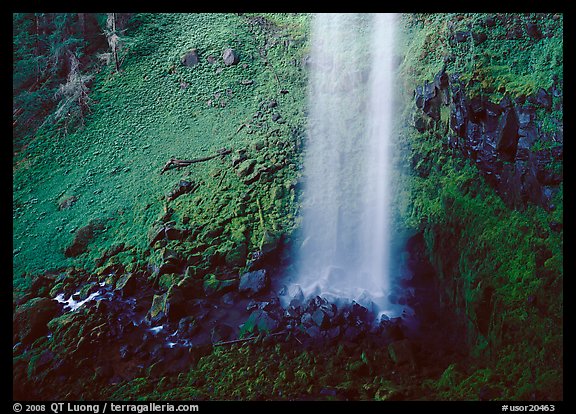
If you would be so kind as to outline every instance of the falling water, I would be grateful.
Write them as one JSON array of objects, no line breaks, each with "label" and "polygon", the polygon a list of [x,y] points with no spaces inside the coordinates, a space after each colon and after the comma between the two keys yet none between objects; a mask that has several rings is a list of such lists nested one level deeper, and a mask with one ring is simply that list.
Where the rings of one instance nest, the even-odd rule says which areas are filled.
[{"label": "falling water", "polygon": [[305,295],[319,295],[335,300],[353,300],[380,312],[391,311],[386,299],[390,288],[389,263],[389,247],[390,149],[394,79],[393,55],[394,49],[394,14],[363,15],[353,14],[317,14],[314,19],[312,31],[308,139],[304,169],[305,177],[303,209],[303,242],[300,248],[295,284],[300,285]]}]

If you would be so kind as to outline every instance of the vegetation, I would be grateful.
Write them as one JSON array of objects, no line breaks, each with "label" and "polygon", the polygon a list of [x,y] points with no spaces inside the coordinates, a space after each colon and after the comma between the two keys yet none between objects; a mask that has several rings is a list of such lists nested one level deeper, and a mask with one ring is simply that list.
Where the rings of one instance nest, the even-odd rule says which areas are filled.
[{"label": "vegetation", "polygon": [[[304,14],[14,14],[13,302],[15,311],[25,311],[32,291],[49,298],[86,275],[95,275],[95,280],[118,286],[121,271],[135,273],[162,265],[168,251],[197,260],[186,275],[165,272],[156,284],[166,290],[196,275],[206,289],[220,289],[228,283],[218,278],[228,272],[245,270],[252,253],[291,239],[299,228],[299,184],[307,111],[307,62],[311,16]],[[79,338],[89,335],[98,323],[82,311],[53,318],[48,324],[54,336],[37,338],[25,351],[16,345],[13,362],[14,380],[28,390],[41,386],[55,399],[175,400],[180,399],[331,399],[497,400],[562,399],[563,357],[563,185],[556,194],[551,212],[529,203],[523,211],[508,208],[473,165],[446,146],[450,111],[444,108],[436,128],[419,133],[411,125],[415,110],[413,91],[444,68],[464,81],[466,94],[497,102],[505,95],[530,96],[563,80],[562,15],[403,14],[399,73],[403,87],[398,101],[403,113],[397,129],[398,213],[397,228],[421,232],[441,290],[441,301],[456,312],[468,348],[432,356],[419,348],[420,364],[397,364],[389,351],[366,340],[359,345],[334,344],[322,349],[298,347],[290,337],[266,337],[266,328],[249,319],[242,333],[260,335],[255,341],[216,347],[196,356],[194,365],[176,374],[152,366],[130,372],[132,376],[93,387],[104,375],[86,359],[75,361],[65,387],[45,379],[43,365],[48,358],[80,349]],[[554,105],[549,112],[538,110],[535,115],[541,131],[552,133],[563,127],[562,105]],[[151,229],[170,220],[175,229],[189,229],[186,240],[150,240]],[[224,147],[232,153],[160,173],[169,158],[192,159],[212,156]],[[33,287],[47,270],[59,276],[49,293]],[[226,65],[221,54],[230,47],[238,54],[238,64]],[[194,191],[173,197],[182,180],[193,184]],[[189,66],[182,63],[183,56],[195,49],[199,61]],[[535,21],[542,37],[532,39],[524,28]],[[507,38],[514,27],[524,30],[517,38]],[[83,247],[79,254],[65,254],[74,245]],[[540,139],[533,145],[545,149],[552,145]],[[562,169],[561,162],[549,168]]]}]

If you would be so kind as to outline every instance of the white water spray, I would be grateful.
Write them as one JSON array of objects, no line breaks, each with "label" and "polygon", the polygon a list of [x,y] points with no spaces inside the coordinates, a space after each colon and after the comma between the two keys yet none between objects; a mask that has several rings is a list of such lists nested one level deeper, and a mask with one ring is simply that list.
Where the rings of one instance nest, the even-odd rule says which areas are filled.
[{"label": "white water spray", "polygon": [[390,195],[390,152],[393,92],[395,87],[394,70],[394,15],[318,14],[313,21],[310,82],[308,140],[304,169],[305,173],[304,199],[302,212],[304,241],[300,249],[295,283],[300,285],[306,296],[317,295],[327,297],[334,301],[353,300],[376,311],[391,313],[387,298],[390,287],[389,265],[390,221],[389,203]]}]

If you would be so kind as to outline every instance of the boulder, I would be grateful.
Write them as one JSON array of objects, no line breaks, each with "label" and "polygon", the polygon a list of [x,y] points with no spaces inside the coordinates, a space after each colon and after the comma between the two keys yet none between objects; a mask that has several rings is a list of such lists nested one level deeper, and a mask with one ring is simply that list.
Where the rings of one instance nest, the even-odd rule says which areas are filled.
[{"label": "boulder", "polygon": [[199,59],[198,50],[196,49],[190,49],[186,54],[182,56],[181,61],[181,62],[184,66],[191,67],[195,66],[199,63]]},{"label": "boulder", "polygon": [[519,128],[518,117],[516,116],[516,112],[513,108],[509,108],[504,113],[501,118],[496,134],[496,138],[497,150],[503,160],[514,162],[518,145],[519,131],[518,133]]},{"label": "boulder", "polygon": [[152,323],[157,322],[161,320],[165,315],[166,305],[166,301],[167,293],[160,295],[156,294],[153,298],[152,304],[149,311],[149,317]]},{"label": "boulder", "polygon": [[185,289],[178,285],[172,285],[167,293],[165,305],[165,312],[167,317],[169,321],[175,321],[179,320],[186,315],[187,311],[187,299],[185,293]]},{"label": "boulder", "polygon": [[225,65],[228,66],[237,65],[235,64],[239,63],[239,59],[238,55],[235,50],[231,48],[226,48],[228,49],[225,49],[222,55],[223,60]]},{"label": "boulder", "polygon": [[473,32],[472,35],[474,42],[475,46],[477,46],[481,44],[487,40],[487,36],[485,33],[481,32]]},{"label": "boulder", "polygon": [[172,201],[184,194],[190,193],[196,190],[197,186],[191,181],[185,180],[180,180],[178,184],[172,190],[167,196],[167,201]]},{"label": "boulder", "polygon": [[312,319],[316,325],[317,326],[321,329],[325,329],[329,327],[330,323],[330,320],[325,312],[321,309],[317,309],[312,315]]},{"label": "boulder", "polygon": [[268,333],[277,330],[280,325],[278,321],[273,318],[269,313],[261,309],[257,309],[251,313],[249,317],[246,321],[241,327],[241,332],[245,334],[251,334],[255,333],[262,332]]},{"label": "boulder", "polygon": [[268,287],[269,281],[267,274],[265,269],[261,269],[255,271],[246,273],[242,275],[240,279],[239,290],[242,293],[250,297],[262,292]]},{"label": "boulder", "polygon": [[122,292],[122,296],[131,296],[135,294],[139,285],[137,278],[133,273],[128,272],[121,275],[116,282],[115,289]]},{"label": "boulder", "polygon": [[532,39],[537,40],[541,39],[543,37],[541,32],[537,24],[535,23],[527,23],[526,26],[526,31],[527,33]]},{"label": "boulder", "polygon": [[48,296],[49,293],[56,280],[57,276],[53,274],[44,273],[38,276],[33,282],[30,291],[33,297],[44,296]]},{"label": "boulder", "polygon": [[461,31],[459,31],[454,33],[453,38],[457,43],[461,43],[466,41],[467,40],[469,36],[469,32]]},{"label": "boulder", "polygon": [[203,285],[205,294],[208,296],[215,296],[222,295],[226,293],[231,291],[238,286],[238,279],[224,280],[220,280],[213,274],[209,274],[205,276]]},{"label": "boulder", "polygon": [[61,306],[54,300],[47,298],[34,298],[22,305],[17,307],[13,316],[13,329],[22,343],[29,344],[33,343],[35,340],[48,333],[47,323],[58,314]]},{"label": "boulder", "polygon": [[195,318],[192,316],[188,316],[181,319],[178,324],[178,336],[182,338],[190,338],[198,331],[200,327],[197,323]]},{"label": "boulder", "polygon": [[237,167],[236,174],[240,177],[245,177],[252,173],[254,171],[254,167],[256,164],[256,160],[252,159],[248,159],[250,160],[245,160],[238,164],[238,169]]},{"label": "boulder", "polygon": [[541,88],[539,88],[536,94],[535,99],[536,103],[542,107],[548,110],[550,110],[552,106],[552,99],[550,95],[545,89]]},{"label": "boulder", "polygon": [[293,306],[300,306],[304,301],[304,294],[300,285],[292,285],[288,287],[287,291],[287,295],[290,300],[290,305]]},{"label": "boulder", "polygon": [[165,235],[165,229],[164,224],[160,223],[156,223],[149,229],[148,234],[148,238],[149,246],[153,246],[157,241],[164,239]]}]

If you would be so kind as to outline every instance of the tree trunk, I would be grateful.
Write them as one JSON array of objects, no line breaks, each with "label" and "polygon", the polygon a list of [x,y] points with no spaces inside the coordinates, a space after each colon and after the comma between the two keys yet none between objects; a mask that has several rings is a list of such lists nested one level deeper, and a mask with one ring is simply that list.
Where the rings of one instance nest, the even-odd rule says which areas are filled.
[{"label": "tree trunk", "polygon": [[116,71],[119,72],[120,70],[119,60],[118,58],[117,43],[118,43],[116,31],[116,13],[112,13],[112,30],[113,36],[116,36],[116,40],[113,42],[112,51],[115,63]]},{"label": "tree trunk", "polygon": [[86,36],[86,28],[85,17],[85,13],[78,13],[78,20],[80,28],[80,32],[81,32],[83,38],[87,37]]}]

